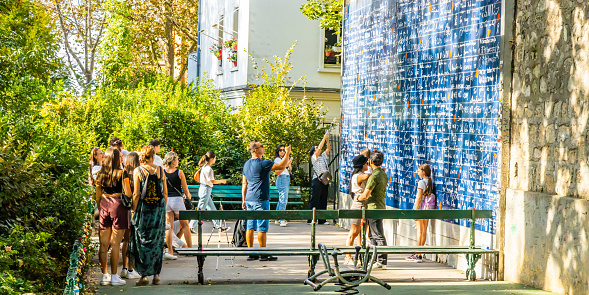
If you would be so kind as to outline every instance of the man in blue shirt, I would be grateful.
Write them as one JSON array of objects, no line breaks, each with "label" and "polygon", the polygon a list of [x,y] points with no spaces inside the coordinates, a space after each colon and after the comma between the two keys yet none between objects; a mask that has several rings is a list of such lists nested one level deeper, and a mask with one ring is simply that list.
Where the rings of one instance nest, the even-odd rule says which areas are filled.
[{"label": "man in blue shirt", "polygon": [[[242,193],[242,208],[245,210],[270,210],[269,197],[269,189],[270,171],[282,170],[287,167],[291,150],[291,146],[286,147],[286,152],[281,162],[277,164],[272,161],[261,159],[265,152],[264,147],[259,141],[254,141],[250,143],[249,148],[252,158],[245,163],[243,168]],[[258,241],[261,247],[266,247],[266,243],[269,220],[247,220],[246,231],[246,240],[248,247],[253,247],[254,239],[254,231],[258,231]],[[268,255],[260,257],[253,255],[248,258],[248,261],[259,259],[261,261],[274,261],[278,258]]]}]

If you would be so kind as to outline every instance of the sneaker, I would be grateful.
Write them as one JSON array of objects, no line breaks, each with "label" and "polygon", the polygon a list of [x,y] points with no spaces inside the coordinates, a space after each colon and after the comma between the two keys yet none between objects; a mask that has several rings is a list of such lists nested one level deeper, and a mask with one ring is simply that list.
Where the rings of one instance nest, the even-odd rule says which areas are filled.
[{"label": "sneaker", "polygon": [[325,223],[317,223],[320,225],[330,225],[330,222],[328,221],[323,222]]},{"label": "sneaker", "polygon": [[197,234],[196,230],[192,227],[190,227],[190,232],[193,234]]},{"label": "sneaker", "polygon": [[274,224],[275,222],[275,225],[280,225],[281,223],[281,221],[279,220],[275,220]]},{"label": "sneaker", "polygon": [[419,255],[415,257],[417,258],[413,260],[415,261],[413,262],[419,263],[423,262],[423,257],[420,255]]},{"label": "sneaker", "polygon": [[413,260],[417,259],[417,255],[413,254],[415,255],[412,255],[408,257],[405,258],[406,261],[415,261]]},{"label": "sneaker", "polygon": [[127,274],[126,278],[129,279],[137,279],[141,278],[141,276],[138,272],[134,270],[131,270],[127,272]]},{"label": "sneaker", "polygon": [[120,276],[116,274],[115,274],[111,276],[111,285],[114,286],[121,286],[126,284],[126,281],[120,278]]},{"label": "sneaker", "polygon": [[165,252],[163,256],[164,259],[167,260],[175,260],[179,257],[173,255],[166,252]]},{"label": "sneaker", "polygon": [[258,260],[259,258],[259,256],[257,255],[249,255],[247,259],[247,261],[251,261]]},{"label": "sneaker", "polygon": [[102,274],[100,281],[100,285],[106,286],[111,284],[111,276],[108,274]]},{"label": "sneaker", "polygon": [[269,255],[263,255],[258,259],[261,261],[275,261],[279,258]]},{"label": "sneaker", "polygon": [[287,223],[288,224],[286,220],[282,220],[281,222],[280,220],[280,227],[287,227]]},{"label": "sneaker", "polygon": [[383,264],[379,262],[375,262],[372,266],[373,271],[375,269],[386,269],[386,265]]},{"label": "sneaker", "polygon": [[127,268],[123,268],[120,273],[119,276],[122,278],[127,278],[128,272]]}]

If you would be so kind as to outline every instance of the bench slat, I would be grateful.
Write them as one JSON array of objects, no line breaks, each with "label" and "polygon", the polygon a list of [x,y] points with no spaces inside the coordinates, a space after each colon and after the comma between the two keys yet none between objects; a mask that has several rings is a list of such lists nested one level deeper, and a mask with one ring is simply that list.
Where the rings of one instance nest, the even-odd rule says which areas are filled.
[{"label": "bench slat", "polygon": [[[220,198],[240,199],[242,198],[241,191],[239,194],[235,194],[217,193],[214,192],[212,193],[213,197]],[[301,199],[301,195],[295,195],[289,194],[288,198],[291,199]],[[271,200],[272,198],[276,199],[280,197],[279,196],[278,194],[270,194],[269,198],[270,196]]]},{"label": "bench slat", "polygon": [[[222,201],[223,204],[242,204],[242,201],[237,201],[226,200]],[[294,201],[290,201],[287,203],[287,207],[289,205],[302,205],[305,203],[303,202]],[[220,204],[221,202],[221,201],[215,200],[216,201],[212,201],[216,204]],[[271,205],[275,205],[279,203],[277,202],[270,202]],[[193,204],[198,204],[198,200],[196,201],[192,201]]]},{"label": "bench slat", "polygon": [[[472,210],[392,210],[382,209],[380,210],[366,210],[366,218],[373,219],[470,219],[472,216]],[[341,209],[339,210],[339,218],[361,218],[362,214],[361,210]],[[475,212],[476,218],[492,218],[492,210],[476,210]]]},{"label": "bench slat", "polygon": [[[307,220],[312,219],[313,211],[311,210],[286,210],[278,211],[274,210],[262,211],[227,210],[226,210],[220,210],[216,211],[180,211],[179,216],[180,220],[199,220],[236,219],[252,219],[250,220],[259,219],[274,219],[297,220]],[[317,219],[336,219],[338,216],[338,212],[333,210],[317,210]]]}]

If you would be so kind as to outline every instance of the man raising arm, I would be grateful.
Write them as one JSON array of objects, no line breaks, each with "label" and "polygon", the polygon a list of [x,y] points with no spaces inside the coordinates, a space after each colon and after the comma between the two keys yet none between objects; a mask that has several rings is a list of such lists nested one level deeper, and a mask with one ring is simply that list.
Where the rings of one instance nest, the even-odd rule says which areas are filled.
[{"label": "man raising arm", "polygon": [[[284,158],[278,164],[268,160],[262,160],[265,151],[263,145],[257,141],[252,141],[249,146],[249,150],[252,156],[244,165],[243,169],[242,190],[242,208],[245,210],[270,210],[269,197],[269,189],[270,171],[282,170],[287,167],[291,150],[291,146],[286,147],[286,152]],[[253,247],[254,237],[254,231],[258,231],[258,240],[260,247],[266,247],[267,235],[269,220],[247,220],[246,227],[246,240],[248,247]],[[249,261],[260,259],[260,261],[274,261],[278,258],[268,255],[264,255],[260,257],[252,255],[248,259]]]}]

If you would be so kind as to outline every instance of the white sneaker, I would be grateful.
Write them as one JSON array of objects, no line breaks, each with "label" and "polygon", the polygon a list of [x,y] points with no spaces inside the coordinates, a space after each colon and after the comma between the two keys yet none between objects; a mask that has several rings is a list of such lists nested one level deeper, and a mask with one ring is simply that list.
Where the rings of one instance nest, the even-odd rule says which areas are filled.
[{"label": "white sneaker", "polygon": [[325,222],[320,224],[318,223],[320,225],[330,225],[330,222],[329,221],[325,221]]},{"label": "white sneaker", "polygon": [[280,225],[281,223],[281,221],[279,220],[275,220],[275,225]]},{"label": "white sneaker", "polygon": [[386,269],[386,265],[383,265],[383,264],[379,262],[375,262],[372,267],[372,269]]},{"label": "white sneaker", "polygon": [[100,281],[100,285],[106,286],[111,284],[111,278],[110,274],[102,274]]},{"label": "white sneaker", "polygon": [[164,252],[163,258],[166,260],[175,260],[179,257],[173,255],[166,252],[165,254]]},{"label": "white sneaker", "polygon": [[123,268],[120,273],[119,276],[122,278],[127,278],[128,272],[127,268]]},{"label": "white sneaker", "polygon": [[114,286],[121,286],[126,284],[126,281],[120,278],[120,276],[116,274],[115,274],[111,276],[111,285]]},{"label": "white sneaker", "polygon": [[128,272],[126,278],[129,279],[137,279],[141,278],[141,276],[137,271],[131,270],[129,271]]},{"label": "white sneaker", "polygon": [[287,227],[287,223],[288,224],[286,220],[282,220],[281,222],[280,220],[280,227]]}]

